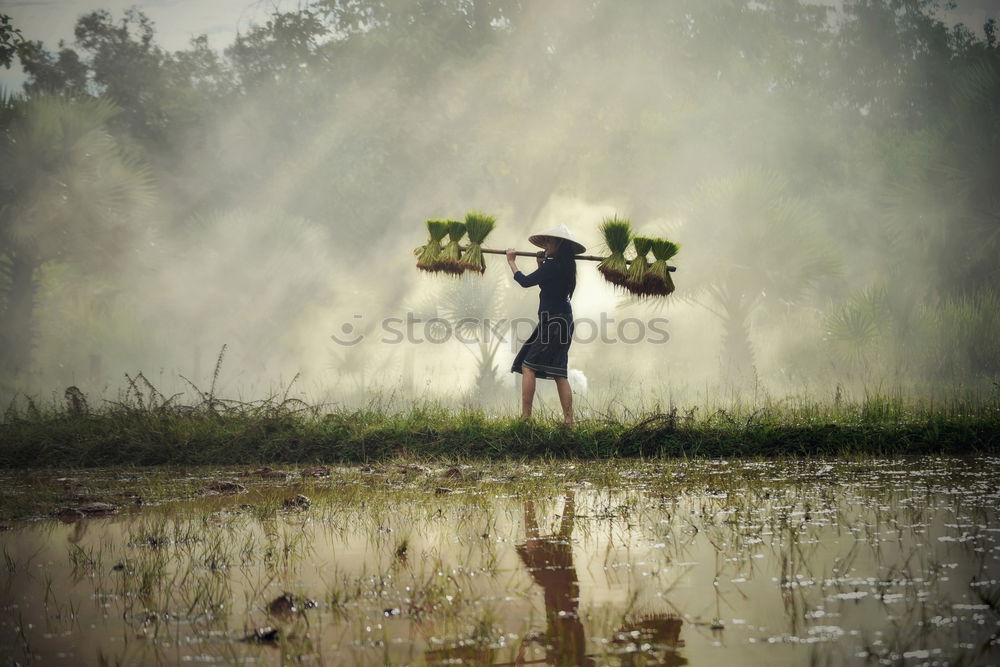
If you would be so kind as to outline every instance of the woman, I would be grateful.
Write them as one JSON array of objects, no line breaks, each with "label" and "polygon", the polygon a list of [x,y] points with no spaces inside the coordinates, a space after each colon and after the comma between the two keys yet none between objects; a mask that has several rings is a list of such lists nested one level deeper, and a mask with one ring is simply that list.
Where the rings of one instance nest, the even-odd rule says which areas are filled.
[{"label": "woman", "polygon": [[531,243],[542,248],[545,253],[539,253],[537,270],[526,276],[517,269],[515,250],[508,248],[505,253],[515,281],[523,287],[540,286],[538,324],[515,358],[511,370],[522,374],[522,417],[527,420],[531,418],[536,378],[555,380],[566,426],[573,425],[572,394],[567,377],[568,351],[574,330],[571,303],[576,284],[575,256],[584,252],[585,248],[564,224],[528,238]]}]

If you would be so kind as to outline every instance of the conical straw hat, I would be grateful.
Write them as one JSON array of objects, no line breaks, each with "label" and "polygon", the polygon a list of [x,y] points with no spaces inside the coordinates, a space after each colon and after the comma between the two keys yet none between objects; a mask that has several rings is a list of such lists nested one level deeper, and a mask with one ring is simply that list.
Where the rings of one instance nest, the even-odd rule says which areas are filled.
[{"label": "conical straw hat", "polygon": [[545,237],[550,237],[562,239],[570,243],[573,249],[574,254],[579,255],[586,251],[586,247],[580,242],[576,236],[566,225],[561,224],[557,226],[531,235],[528,239],[531,243],[542,248],[542,242]]}]

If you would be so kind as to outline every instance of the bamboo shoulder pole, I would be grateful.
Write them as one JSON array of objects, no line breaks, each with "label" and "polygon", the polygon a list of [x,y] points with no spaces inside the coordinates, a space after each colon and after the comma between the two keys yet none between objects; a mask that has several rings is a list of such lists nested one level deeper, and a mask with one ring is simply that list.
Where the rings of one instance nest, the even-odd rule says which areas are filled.
[{"label": "bamboo shoulder pole", "polygon": [[[602,256],[590,255],[575,255],[576,259],[580,260],[597,261],[602,261],[607,258]],[[544,251],[540,250],[536,252],[526,251],[515,251],[515,256],[526,257],[537,257],[539,253]],[[496,249],[481,248],[482,253],[492,254],[505,255],[507,251]],[[672,272],[677,270],[675,266],[668,266],[668,270]],[[632,260],[626,260],[630,264]],[[463,246],[463,250],[468,248]]]}]

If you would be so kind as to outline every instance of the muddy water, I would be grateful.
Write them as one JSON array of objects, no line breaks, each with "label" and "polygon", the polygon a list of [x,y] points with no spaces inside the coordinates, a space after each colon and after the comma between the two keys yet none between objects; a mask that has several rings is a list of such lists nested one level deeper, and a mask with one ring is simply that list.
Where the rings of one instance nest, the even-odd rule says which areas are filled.
[{"label": "muddy water", "polygon": [[[239,477],[236,470],[188,471],[177,488],[205,488],[205,495],[125,510],[111,517],[9,521],[0,536],[0,659],[27,664],[174,664],[178,663],[694,665],[907,664],[1000,663],[1000,522],[997,515],[1000,459],[927,459],[789,462],[698,461],[671,463],[546,464],[461,467],[397,465],[335,470],[319,479]],[[233,480],[247,488],[228,495],[207,489],[217,480]],[[7,492],[31,496],[31,480],[4,480]],[[158,474],[130,471],[119,492]],[[80,488],[110,472],[73,473]]]}]

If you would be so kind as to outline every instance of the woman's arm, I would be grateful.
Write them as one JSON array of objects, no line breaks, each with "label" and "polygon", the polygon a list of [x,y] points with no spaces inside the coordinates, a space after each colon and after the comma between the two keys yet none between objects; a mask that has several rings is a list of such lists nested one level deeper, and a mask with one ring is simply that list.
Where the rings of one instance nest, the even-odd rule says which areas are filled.
[{"label": "woman's arm", "polygon": [[543,284],[559,273],[558,261],[553,259],[540,264],[538,269],[529,275],[525,275],[518,270],[513,259],[509,259],[508,263],[514,273],[514,278],[517,283],[525,288]]},{"label": "woman's arm", "polygon": [[505,252],[508,264],[513,274],[517,274],[519,270],[516,265],[516,250],[512,248],[507,248]]},{"label": "woman's arm", "polygon": [[[507,248],[505,252],[509,267],[511,268],[513,274],[517,274],[519,270],[516,265],[516,251],[511,248]],[[537,252],[536,261],[538,267],[541,267],[543,263],[545,255],[545,250]]]}]

